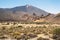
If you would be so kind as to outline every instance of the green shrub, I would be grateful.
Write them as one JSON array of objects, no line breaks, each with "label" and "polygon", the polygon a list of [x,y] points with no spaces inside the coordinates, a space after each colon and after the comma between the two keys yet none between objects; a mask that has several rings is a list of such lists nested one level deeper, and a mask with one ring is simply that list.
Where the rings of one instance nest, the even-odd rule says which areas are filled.
[{"label": "green shrub", "polygon": [[60,28],[57,28],[53,30],[53,34],[58,35],[60,35]]},{"label": "green shrub", "polygon": [[60,37],[60,28],[57,28],[53,30],[53,38],[56,39]]}]

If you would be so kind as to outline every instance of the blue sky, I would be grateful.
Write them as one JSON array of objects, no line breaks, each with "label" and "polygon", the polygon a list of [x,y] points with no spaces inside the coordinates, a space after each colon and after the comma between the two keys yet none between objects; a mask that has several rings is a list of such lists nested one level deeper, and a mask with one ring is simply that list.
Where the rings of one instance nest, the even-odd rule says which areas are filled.
[{"label": "blue sky", "polygon": [[60,0],[0,0],[0,8],[10,8],[18,6],[22,6],[28,4],[39,8],[48,12],[52,13],[56,14],[54,13],[59,13],[60,11]]}]

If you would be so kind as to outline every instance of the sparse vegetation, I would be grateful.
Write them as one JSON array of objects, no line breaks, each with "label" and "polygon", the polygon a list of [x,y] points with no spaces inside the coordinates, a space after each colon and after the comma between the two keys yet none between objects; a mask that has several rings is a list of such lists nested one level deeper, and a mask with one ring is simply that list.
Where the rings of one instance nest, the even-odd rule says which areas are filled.
[{"label": "sparse vegetation", "polygon": [[[25,40],[32,39],[38,37],[38,39],[37,40],[40,40],[41,39],[41,40],[49,40],[50,39],[40,38],[38,35],[40,35],[40,34],[48,35],[48,37],[52,38],[53,37],[53,38],[56,38],[56,35],[58,35],[59,36],[60,35],[60,31],[59,30],[60,30],[59,26],[58,25],[60,25],[58,24],[58,25],[57,24],[51,24],[49,23],[49,24],[46,24],[44,23],[44,24],[22,24],[20,23],[20,24],[18,22],[15,22],[15,23],[8,23],[8,25],[5,24],[2,24],[2,23],[0,24],[2,26],[0,27],[0,39],[3,39],[4,38],[5,39],[6,38],[7,39],[7,38],[11,38],[11,39],[17,39],[17,40],[22,39],[22,40],[25,39]],[[57,27],[58,29],[56,29]],[[59,40],[59,37],[58,37]],[[10,26],[9,26],[10,25]],[[8,27],[9,27],[9,28]],[[53,30],[54,30],[54,31]]]}]

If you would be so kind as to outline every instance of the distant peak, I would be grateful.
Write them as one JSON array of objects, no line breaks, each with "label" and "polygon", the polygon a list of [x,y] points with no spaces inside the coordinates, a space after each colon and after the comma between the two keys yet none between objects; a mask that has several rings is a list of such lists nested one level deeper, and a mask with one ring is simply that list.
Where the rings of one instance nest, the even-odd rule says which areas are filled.
[{"label": "distant peak", "polygon": [[28,5],[28,3],[26,6],[27,8],[31,6],[32,5]]},{"label": "distant peak", "polygon": [[26,6],[30,6],[32,5],[26,4]]}]

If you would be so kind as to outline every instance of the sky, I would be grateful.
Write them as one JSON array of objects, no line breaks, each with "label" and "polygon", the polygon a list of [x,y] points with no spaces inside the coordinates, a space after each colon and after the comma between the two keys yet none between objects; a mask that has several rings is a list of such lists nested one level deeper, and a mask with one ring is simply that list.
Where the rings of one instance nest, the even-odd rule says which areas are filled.
[{"label": "sky", "polygon": [[56,14],[60,12],[60,0],[0,0],[0,8],[12,8],[18,6],[23,6],[29,4],[27,5],[31,5],[41,9],[47,11],[47,12]]}]

